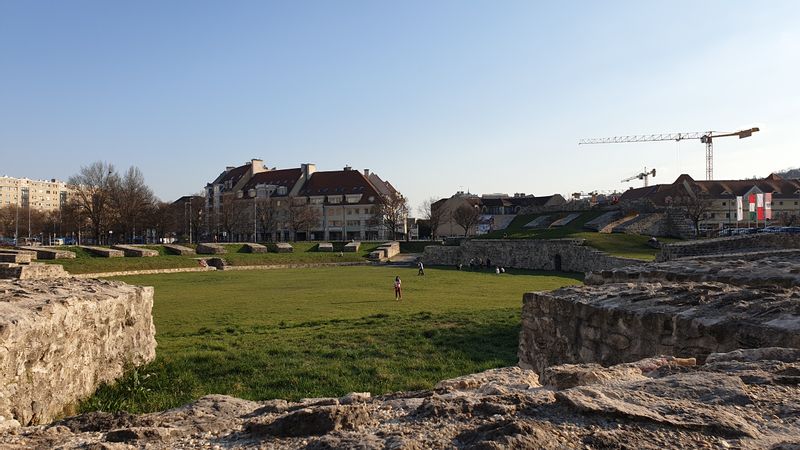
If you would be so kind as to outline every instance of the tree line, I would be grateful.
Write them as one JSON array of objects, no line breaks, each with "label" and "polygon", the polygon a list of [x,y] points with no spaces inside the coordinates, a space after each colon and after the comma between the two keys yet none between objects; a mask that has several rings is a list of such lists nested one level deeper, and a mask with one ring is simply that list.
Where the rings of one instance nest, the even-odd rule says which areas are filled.
[{"label": "tree line", "polygon": [[[157,243],[163,238],[173,238],[183,241],[250,239],[270,240],[293,239],[317,228],[321,222],[320,210],[308,204],[304,197],[279,199],[267,197],[257,197],[251,201],[236,199],[233,194],[224,196],[221,207],[210,217],[205,217],[205,200],[202,194],[187,196],[180,201],[164,202],[157,198],[146,183],[142,171],[134,165],[121,173],[111,164],[99,161],[80,168],[79,172],[69,178],[67,182],[70,190],[67,200],[58,210],[45,212],[24,206],[12,205],[0,208],[0,237],[36,237],[47,243],[51,237],[73,238],[76,243]],[[372,209],[373,213],[369,225],[377,229],[384,227],[394,240],[408,213],[408,201],[398,193],[380,196]],[[288,231],[288,235],[282,235],[281,231]]]}]

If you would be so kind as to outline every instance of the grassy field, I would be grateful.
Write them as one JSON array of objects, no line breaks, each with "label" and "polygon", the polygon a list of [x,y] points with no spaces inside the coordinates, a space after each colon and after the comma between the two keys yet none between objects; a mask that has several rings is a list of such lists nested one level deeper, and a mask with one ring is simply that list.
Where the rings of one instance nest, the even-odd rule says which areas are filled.
[{"label": "grassy field", "polygon": [[[648,236],[618,233],[600,233],[589,231],[583,228],[584,224],[596,218],[605,212],[602,211],[583,212],[579,217],[564,227],[541,229],[534,229],[524,228],[525,225],[541,214],[518,215],[505,230],[499,230],[486,235],[485,238],[534,239],[578,238],[586,239],[587,245],[617,256],[646,260],[653,260],[658,250],[647,245]],[[677,239],[659,238],[660,242],[673,242]],[[565,213],[547,214],[548,215],[564,216],[569,213]]]},{"label": "grassy field", "polygon": [[[78,247],[65,246],[59,248],[75,252],[77,258],[69,260],[43,261],[63,265],[68,272],[75,274],[175,268],[198,267],[197,258],[211,255],[197,255],[185,256],[173,255],[166,253],[163,246],[146,246],[159,251],[159,257],[129,257],[111,258],[97,257]],[[292,244],[294,248],[294,253],[268,253],[254,254],[242,252],[242,244],[224,244],[229,253],[221,256],[231,265],[239,266],[250,265],[261,265],[299,263],[314,263],[353,262],[364,261],[369,252],[375,249],[381,243],[363,242],[358,253],[344,253],[340,257],[338,252],[316,252],[317,243],[311,242],[298,242]]]},{"label": "grassy field", "polygon": [[[210,393],[228,394],[250,399],[338,396],[352,391],[369,391],[376,394],[400,390],[430,388],[437,380],[515,363],[523,292],[546,290],[580,282],[579,277],[561,274],[512,271],[504,275],[430,268],[422,278],[413,268],[360,266],[305,269],[171,274],[123,278],[124,282],[155,286],[154,316],[158,343],[156,361],[131,373],[114,386],[105,386],[81,406],[82,411],[103,410],[151,411],[174,407]],[[395,302],[392,284],[395,274],[403,278],[403,301]]]}]

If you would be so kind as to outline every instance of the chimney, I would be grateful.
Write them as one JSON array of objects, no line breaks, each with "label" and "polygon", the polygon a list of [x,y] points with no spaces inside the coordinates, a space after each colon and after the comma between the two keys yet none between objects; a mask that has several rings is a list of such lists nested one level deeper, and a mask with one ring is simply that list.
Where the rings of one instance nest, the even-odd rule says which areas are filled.
[{"label": "chimney", "polygon": [[266,169],[264,166],[263,160],[259,159],[251,159],[251,170],[253,175],[266,171]]},{"label": "chimney", "polygon": [[370,169],[364,169],[364,176],[367,178],[369,178],[370,174]]},{"label": "chimney", "polygon": [[303,180],[307,182],[312,174],[316,171],[316,167],[315,164],[307,163],[303,164],[301,164],[301,175],[303,179]]},{"label": "chimney", "polygon": [[232,166],[226,166],[225,171],[227,173],[234,169],[236,167]]},{"label": "chimney", "polygon": [[344,171],[348,171],[352,170],[352,167],[348,165],[346,165],[343,169]]}]

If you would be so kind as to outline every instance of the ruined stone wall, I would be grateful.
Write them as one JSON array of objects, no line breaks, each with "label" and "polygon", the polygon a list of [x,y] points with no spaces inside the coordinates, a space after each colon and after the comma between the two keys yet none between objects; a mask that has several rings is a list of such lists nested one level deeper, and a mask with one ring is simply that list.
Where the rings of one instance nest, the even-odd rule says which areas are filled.
[{"label": "ruined stone wall", "polygon": [[520,365],[540,372],[548,366],[566,363],[595,363],[609,365],[632,361],[659,354],[696,358],[702,362],[709,353],[732,351],[738,349],[776,346],[800,348],[800,252],[788,250],[735,257],[694,258],[600,271],[587,275],[585,286],[571,287],[549,292],[526,293],[523,298],[522,329],[519,346]]},{"label": "ruined stone wall", "polygon": [[151,361],[155,356],[155,330],[152,319],[153,288],[127,285],[123,283],[97,280],[59,279],[55,280],[0,280],[0,422],[16,421],[24,425],[49,422],[71,408],[78,401],[91,395],[101,383],[113,381],[123,374],[124,369]]},{"label": "ruined stone wall", "polygon": [[800,249],[800,234],[794,233],[757,233],[747,235],[726,237],[678,242],[664,245],[657,256],[656,261],[666,261],[679,258],[719,254],[737,253],[768,250],[769,249],[779,250],[786,249]]},{"label": "ruined stone wall", "polygon": [[492,265],[514,268],[538,270],[556,270],[574,272],[585,272],[625,266],[641,262],[633,259],[615,257],[584,245],[583,239],[530,240],[484,240],[472,239],[464,242],[459,246],[427,246],[422,256],[423,262],[428,265],[467,265],[471,258],[490,259]]}]

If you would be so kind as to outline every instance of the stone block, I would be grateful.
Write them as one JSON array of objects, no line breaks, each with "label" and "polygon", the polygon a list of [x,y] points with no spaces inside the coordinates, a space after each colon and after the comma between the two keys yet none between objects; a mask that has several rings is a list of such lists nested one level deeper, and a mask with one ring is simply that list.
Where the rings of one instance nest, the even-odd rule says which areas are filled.
[{"label": "stone block", "polygon": [[333,245],[334,244],[325,242],[326,243],[319,243],[318,246],[318,251],[321,252],[333,252]]},{"label": "stone block", "polygon": [[279,242],[271,245],[271,250],[277,253],[291,253],[293,252],[293,248],[290,243],[283,242]]},{"label": "stone block", "polygon": [[361,242],[356,241],[352,241],[345,244],[343,252],[357,252],[360,248]]},{"label": "stone block", "polygon": [[198,252],[191,248],[175,244],[164,244],[163,246],[166,252],[175,255],[194,255]]},{"label": "stone block", "polygon": [[199,254],[224,254],[228,252],[223,245],[215,243],[199,243],[196,247],[196,252]]},{"label": "stone block", "polygon": [[0,252],[0,262],[9,263],[23,264],[27,264],[31,263],[31,258],[30,254],[20,253],[8,253]]},{"label": "stone block", "polygon": [[160,255],[157,250],[140,247],[133,246],[129,245],[114,245],[110,248],[123,251],[125,257],[155,257]]},{"label": "stone block", "polygon": [[51,248],[39,247],[34,247],[22,246],[17,249],[29,251],[33,251],[37,254],[37,258],[45,260],[64,259],[74,259],[76,256],[75,252],[64,250]]},{"label": "stone block", "polygon": [[254,243],[247,243],[243,244],[243,250],[248,253],[267,253],[269,249],[265,246],[260,244]]},{"label": "stone block", "polygon": [[81,246],[79,247],[95,256],[104,257],[121,257],[126,256],[122,250],[118,250],[111,248],[100,247],[94,246]]},{"label": "stone block", "polygon": [[0,280],[0,417],[17,421],[23,425],[47,423],[71,408],[75,403],[91,395],[100,384],[118,379],[125,369],[149,362],[155,357],[155,330],[152,319],[153,288],[133,286],[118,282],[70,279],[54,283],[48,280]]},{"label": "stone block", "polygon": [[0,263],[0,279],[21,279],[25,280],[38,279],[43,279],[62,278],[69,277],[69,274],[65,271],[61,265],[55,264],[32,263],[28,264],[4,263]]}]

